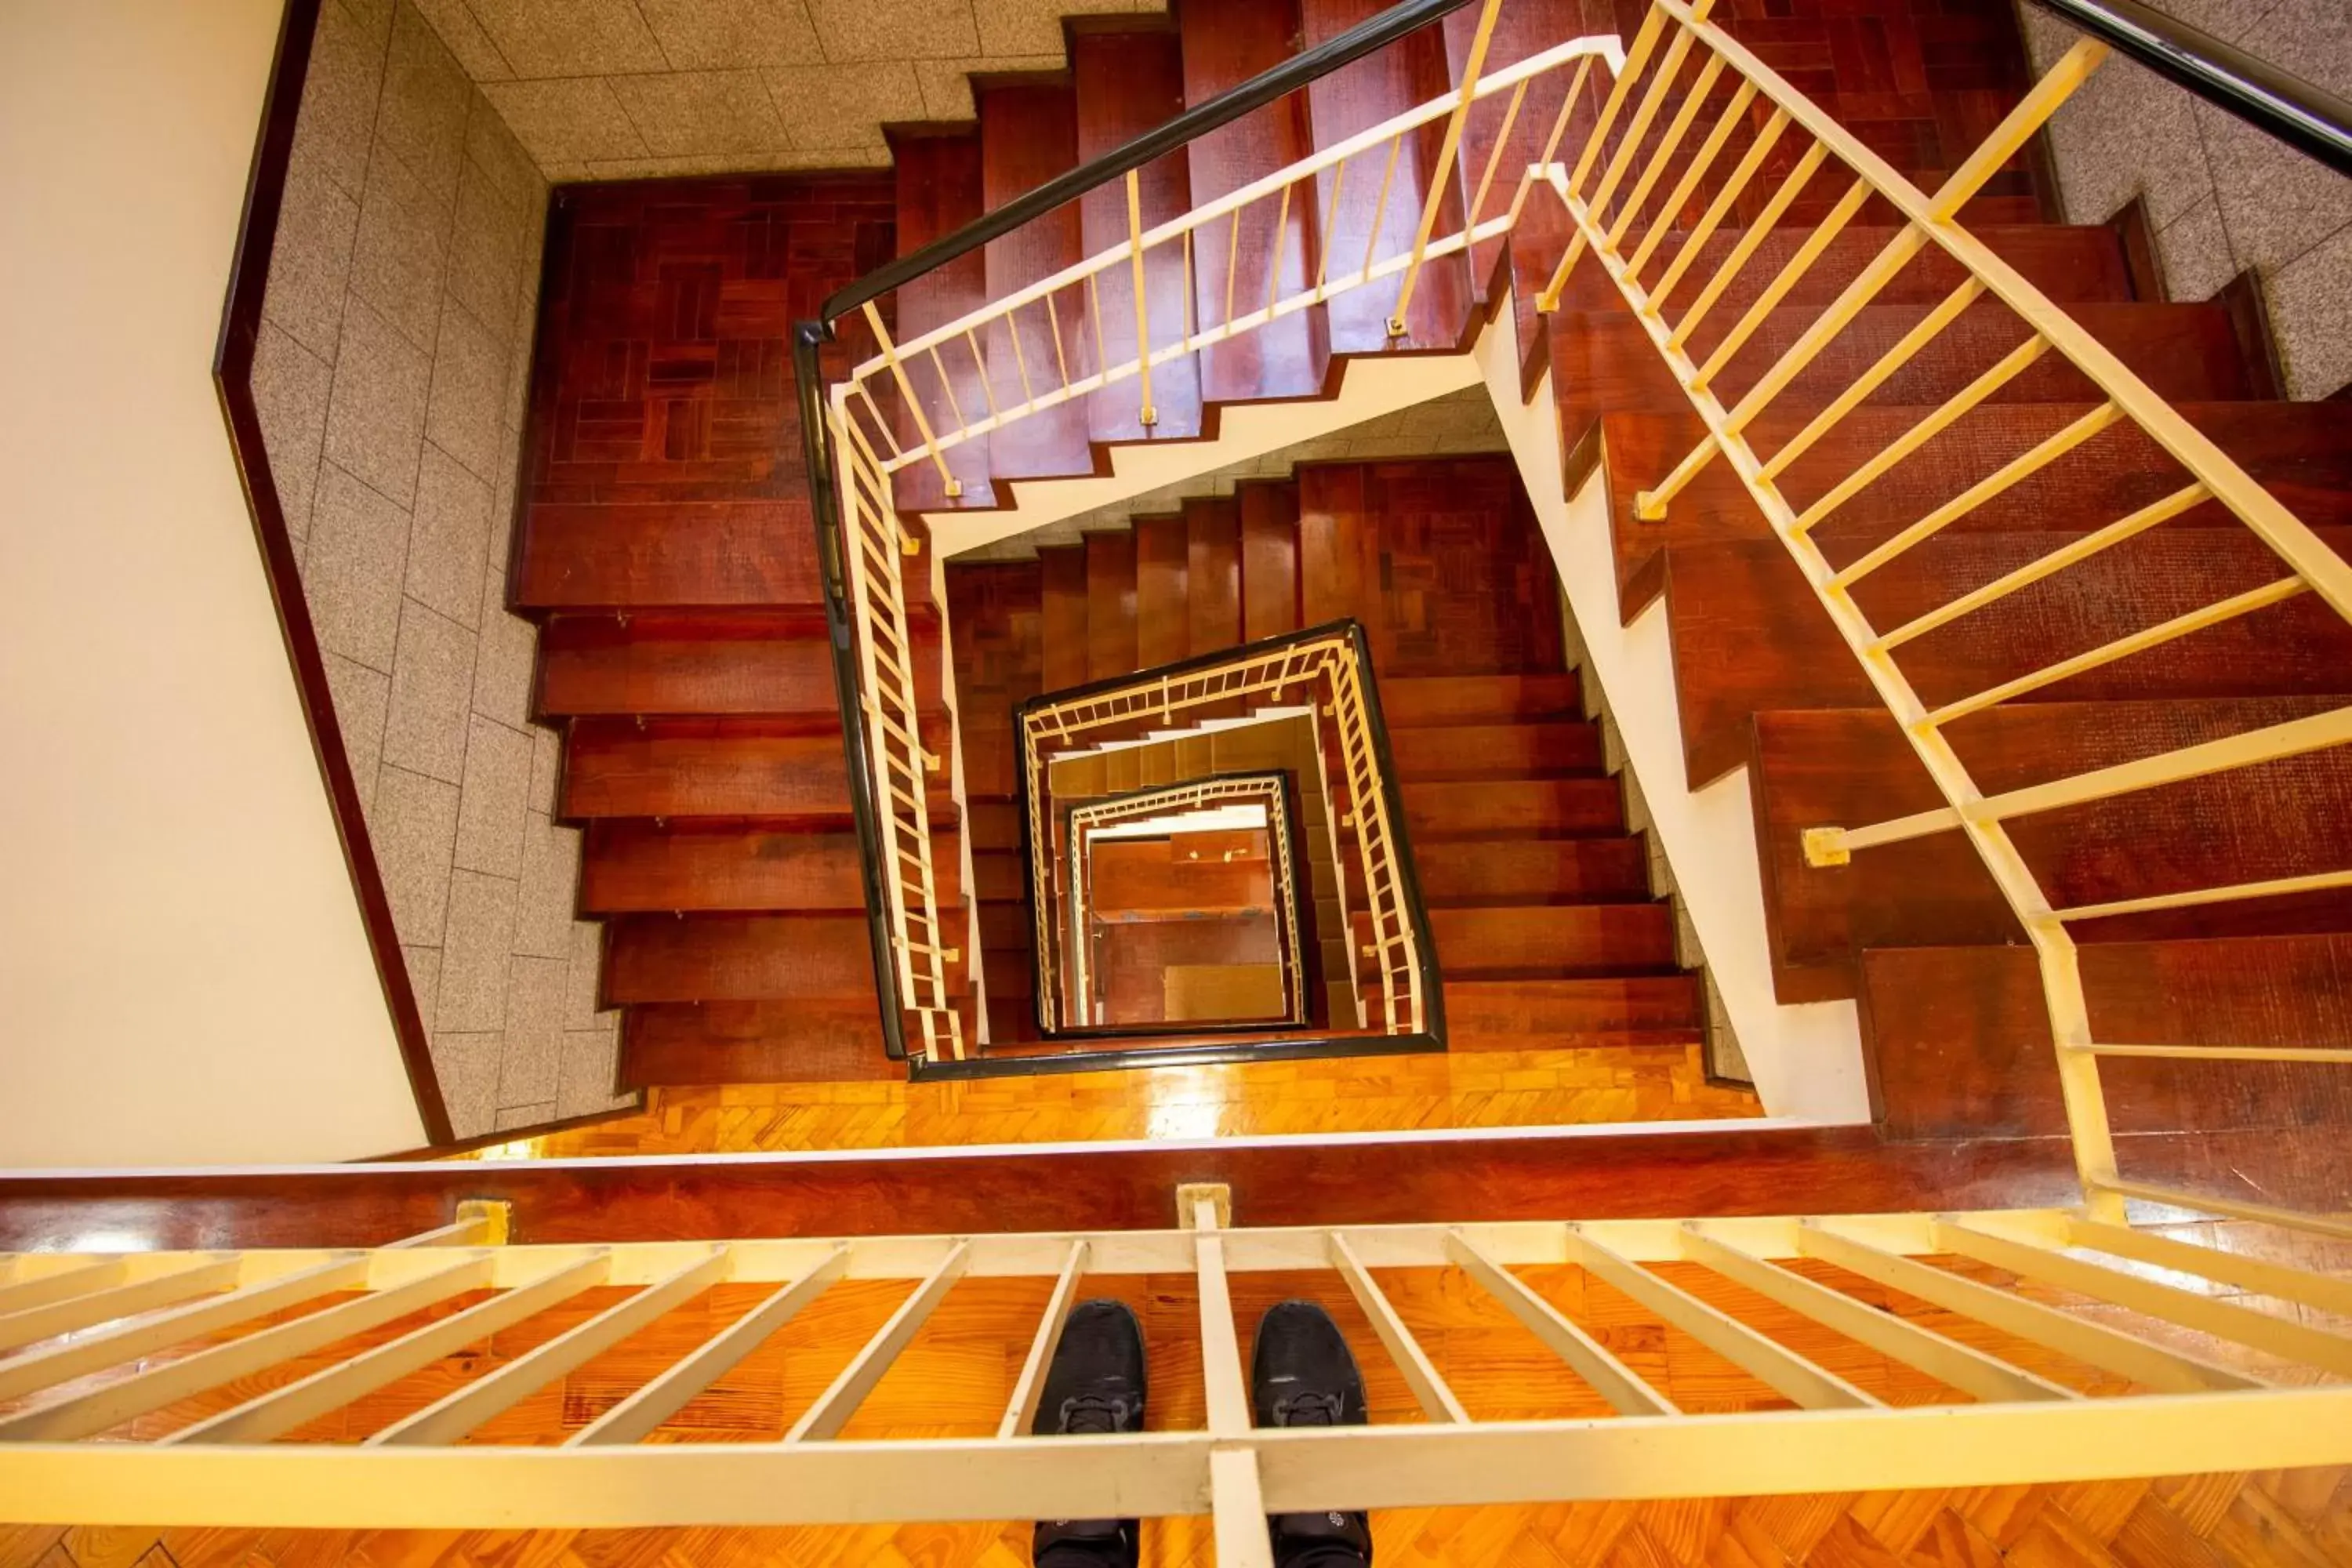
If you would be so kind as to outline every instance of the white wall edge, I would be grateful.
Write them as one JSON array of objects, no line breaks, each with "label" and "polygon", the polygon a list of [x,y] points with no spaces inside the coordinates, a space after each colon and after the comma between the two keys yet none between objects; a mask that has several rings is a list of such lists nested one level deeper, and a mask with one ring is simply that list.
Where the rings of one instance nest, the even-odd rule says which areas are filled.
[{"label": "white wall edge", "polygon": [[1347,362],[1337,396],[1223,405],[1217,438],[1121,444],[1109,447],[1112,471],[1109,476],[1012,481],[1013,506],[1000,510],[923,512],[940,559],[943,559],[1265,455],[1478,384],[1481,376],[1475,355],[1446,353],[1356,358]]},{"label": "white wall edge", "polygon": [[1512,312],[1507,300],[1473,349],[1600,682],[1717,987],[1768,1113],[1814,1124],[1852,1124],[1871,1121],[1857,1008],[1852,1001],[1785,1005],[1775,995],[1750,785],[1745,766],[1695,793],[1688,787],[1665,604],[1662,595],[1629,626],[1622,624],[1606,492],[1597,468],[1573,498],[1561,495],[1564,454],[1549,371],[1531,401],[1520,400],[1520,367]]}]

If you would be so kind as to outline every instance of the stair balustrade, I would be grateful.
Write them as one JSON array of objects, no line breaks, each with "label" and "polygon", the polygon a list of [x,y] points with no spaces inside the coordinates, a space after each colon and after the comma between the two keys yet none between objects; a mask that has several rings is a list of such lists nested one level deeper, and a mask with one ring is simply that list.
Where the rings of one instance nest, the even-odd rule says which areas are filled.
[{"label": "stair balustrade", "polygon": [[[1590,252],[1644,331],[1706,428],[1705,437],[1635,508],[1654,521],[1713,460],[1727,461],[1784,546],[1948,803],[1941,808],[1862,826],[1815,826],[1802,837],[1809,864],[1835,867],[1875,847],[1956,830],[1970,841],[2035,948],[2078,1171],[2095,1215],[2119,1223],[2126,1197],[2189,1202],[2184,1194],[2120,1173],[2098,1064],[2116,1058],[2352,1065],[2352,1050],[2267,1044],[2100,1041],[2092,1025],[2072,928],[2091,921],[2352,887],[2352,867],[2076,907],[2054,907],[2008,827],[2018,819],[2269,763],[2352,742],[2352,708],[2342,708],[1989,795],[1974,779],[1948,735],[1958,720],[2311,593],[2337,616],[2352,621],[2352,568],[2307,525],[1962,223],[1967,205],[2107,57],[2107,45],[2091,37],[2074,44],[1935,192],[1923,191],[1708,17],[1713,0],[1656,0],[1573,164],[1544,172],[1576,227],[1538,303],[1556,310],[1571,270]],[[1904,673],[1896,650],[2209,502],[2217,502],[2279,558],[2278,577],[1968,695],[1929,704]],[[2180,468],[2174,491],[1934,609],[1882,630],[1854,596],[1858,584],[2116,426],[2137,426]],[[2005,461],[1974,452],[1980,474],[1951,499],[1843,563],[1825,552],[1820,526],[1847,502],[2047,356],[2073,367],[2103,399],[2079,418]],[[1792,464],[1934,343],[1965,311],[2007,310],[2022,338],[2002,359],[1806,505],[1792,503],[1778,482]],[[1777,450],[1758,452],[1747,433],[1909,262],[1933,247],[1960,264],[1964,280]],[[1893,208],[1902,226],[1728,407],[1723,374],[1859,212],[1873,203]],[[1699,354],[1694,337],[1793,203],[1826,171],[1836,200],[1736,321]],[[1694,227],[1676,231],[1675,217],[1705,187],[1751,103],[1770,108]],[[1659,207],[1644,207],[1721,80],[1738,83]],[[1755,215],[1711,273],[1695,264],[1735,210]],[[1670,234],[1680,243],[1660,270],[1652,268]]]},{"label": "stair balustrade", "polygon": [[[0,1331],[70,1336],[0,1362],[0,1519],[90,1525],[528,1530],[1213,1515],[1221,1563],[1266,1565],[1266,1512],[1979,1487],[2345,1464],[2352,1448],[2352,1337],[2297,1313],[2352,1313],[2352,1283],[2292,1260],[2291,1241],[2131,1229],[2069,1211],[1233,1228],[1224,1188],[1182,1188],[1177,1229],[526,1246],[508,1238],[504,1205],[469,1204],[454,1225],[380,1247],[114,1254],[86,1250],[0,1258]],[[1109,1276],[1187,1279],[1197,1301],[1200,1372],[1154,1370],[1153,1407],[1204,1412],[1142,1433],[1028,1436],[1053,1345],[1070,1304]],[[1253,1426],[1233,1293],[1258,1275],[1303,1271],[1352,1298],[1402,1381],[1367,1426],[1276,1430]],[[908,1294],[805,1406],[782,1399],[775,1441],[656,1441],[665,1426],[756,1353],[828,1356],[826,1296],[855,1282],[898,1281]],[[940,1426],[934,1378],[877,1394],[928,1324],[953,1320],[958,1352],[1016,1373],[980,1419],[956,1408],[966,1436],[890,1438],[895,1425]],[[1553,1300],[1567,1266],[1741,1370],[1750,1394],[1709,1373],[1706,1413],[1683,1409],[1665,1358],[1620,1355],[1622,1309]],[[1412,1323],[1442,1300],[1512,1320],[1551,1354],[1581,1415],[1484,1419],[1489,1399],[1524,1407],[1528,1363],[1491,1329],[1427,1340]],[[1039,1313],[950,1307],[962,1281],[1052,1280]],[[531,1348],[449,1363],[496,1331]],[[593,1361],[595,1399],[548,1394]],[[402,1381],[439,1366],[420,1405]],[[2344,1226],[2296,1222],[2305,1236],[2345,1236]],[[1466,1279],[1431,1295],[1433,1270]]]},{"label": "stair balustrade", "polygon": [[[1015,719],[1040,980],[1040,1023],[1049,1032],[1063,1026],[1057,988],[1045,984],[1062,943],[1045,889],[1052,888],[1049,766],[1055,751],[1146,724],[1170,730],[1210,711],[1253,705],[1308,704],[1322,750],[1344,785],[1343,851],[1352,855],[1370,923],[1370,936],[1360,948],[1349,935],[1350,960],[1365,959],[1381,994],[1377,1032],[1442,1047],[1444,1037],[1442,992],[1409,846],[1369,650],[1360,624],[1349,620],[1249,643],[1234,649],[1044,696],[1024,705]],[[1343,886],[1339,921],[1349,921]]]}]

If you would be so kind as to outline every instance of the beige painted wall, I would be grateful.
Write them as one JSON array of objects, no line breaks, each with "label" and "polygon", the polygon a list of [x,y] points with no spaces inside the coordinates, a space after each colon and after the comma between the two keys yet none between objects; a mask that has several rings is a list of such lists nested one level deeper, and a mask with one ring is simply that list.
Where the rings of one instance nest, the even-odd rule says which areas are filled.
[{"label": "beige painted wall", "polygon": [[0,1165],[116,1165],[345,1158],[416,1145],[422,1139],[320,781],[208,373],[278,14],[278,0],[159,5],[136,0],[0,0]]}]

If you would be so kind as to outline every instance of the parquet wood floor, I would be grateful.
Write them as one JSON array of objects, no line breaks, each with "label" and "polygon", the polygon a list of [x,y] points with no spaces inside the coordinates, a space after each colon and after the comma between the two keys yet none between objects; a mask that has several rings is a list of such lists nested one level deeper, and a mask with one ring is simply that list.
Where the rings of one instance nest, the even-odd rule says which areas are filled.
[{"label": "parquet wood floor", "polygon": [[1327,1059],[916,1084],[887,1080],[658,1088],[645,1113],[481,1151],[478,1157],[562,1157],[885,1148],[1114,1139],[1181,1140],[1203,1137],[1759,1116],[1762,1108],[1751,1090],[1707,1083],[1697,1046],[1644,1045]]},{"label": "parquet wood floor", "polygon": [[[2352,1562],[2352,1477],[2333,1469],[2004,1488],[1512,1508],[1393,1510],[1373,1515],[1377,1559],[1386,1568],[1434,1563],[1527,1568],[2313,1568]],[[1013,1565],[1027,1562],[1025,1524],[980,1523],[901,1527],[524,1532],[171,1531],[0,1526],[0,1568],[303,1568],[324,1563],[663,1568],[727,1564]],[[866,1401],[844,1435],[862,1439],[981,1436],[994,1428],[1052,1281],[991,1278],[959,1281]],[[1381,1285],[1474,1419],[1606,1416],[1606,1407],[1545,1348],[1456,1269],[1381,1270]],[[654,1441],[774,1441],[819,1394],[911,1288],[907,1280],[840,1282],[656,1433]],[[1686,1412],[1785,1408],[1770,1391],[1619,1293],[1568,1266],[1520,1269],[1520,1277]],[[550,1444],[577,1430],[762,1299],[766,1286],[716,1287],[498,1418],[473,1440],[497,1444]],[[1688,1265],[1655,1265],[1666,1278],[1892,1405],[1953,1403],[1965,1397],[1915,1371]],[[1150,1427],[1197,1430],[1205,1421],[1194,1288],[1190,1276],[1096,1276],[1086,1293],[1126,1300],[1142,1320],[1151,1370]],[[352,1442],[570,1329],[623,1294],[600,1289],[446,1359],[294,1436],[310,1441]],[[1282,1299],[1308,1298],[1329,1309],[1359,1352],[1375,1423],[1422,1419],[1401,1373],[1334,1273],[1237,1273],[1231,1282],[1244,1351],[1262,1311]],[[1822,1264],[1803,1262],[1799,1270],[1862,1301],[2095,1396],[2129,1393],[2123,1380]],[[111,1436],[150,1439],[415,1327],[421,1314],[134,1423]],[[2338,1271],[2352,1268],[2352,1247],[2231,1223],[2175,1231],[2223,1248]],[[1144,1563],[1161,1568],[1213,1562],[1205,1521],[1177,1519],[1146,1527]],[[2180,1348],[2273,1377],[2260,1357],[2200,1336]],[[1944,1258],[1932,1262],[2005,1288],[2018,1283],[2003,1271]],[[2087,1303],[2063,1291],[2027,1285],[2029,1298],[2084,1312]],[[2283,1306],[2218,1287],[2216,1294],[2262,1310]],[[220,1336],[166,1351],[156,1361],[194,1354]]]}]

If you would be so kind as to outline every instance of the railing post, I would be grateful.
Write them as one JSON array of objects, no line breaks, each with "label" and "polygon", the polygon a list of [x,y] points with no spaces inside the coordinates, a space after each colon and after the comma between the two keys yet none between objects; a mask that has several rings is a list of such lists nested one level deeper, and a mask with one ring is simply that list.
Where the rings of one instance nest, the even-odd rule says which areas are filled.
[{"label": "railing post", "polygon": [[1157,414],[1152,396],[1150,351],[1146,290],[1146,273],[1140,209],[1139,174],[1129,169],[1125,179],[1138,348],[1138,362],[1141,403],[1139,424],[1148,428],[1157,424]]},{"label": "railing post", "polygon": [[1410,262],[1405,269],[1395,310],[1386,327],[1391,340],[1407,334],[1406,316],[1444,195],[1452,180],[1454,163],[1500,9],[1501,0],[1485,0],[1475,34],[1465,63],[1456,105],[1448,120],[1429,191],[1416,231]]}]

